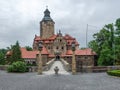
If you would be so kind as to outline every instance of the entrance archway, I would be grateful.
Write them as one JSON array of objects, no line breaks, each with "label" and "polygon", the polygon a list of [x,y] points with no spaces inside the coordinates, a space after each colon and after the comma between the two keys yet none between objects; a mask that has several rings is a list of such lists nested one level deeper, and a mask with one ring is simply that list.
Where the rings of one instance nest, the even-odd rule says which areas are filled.
[{"label": "entrance archway", "polygon": [[60,60],[60,56],[58,55],[56,55],[56,61]]}]

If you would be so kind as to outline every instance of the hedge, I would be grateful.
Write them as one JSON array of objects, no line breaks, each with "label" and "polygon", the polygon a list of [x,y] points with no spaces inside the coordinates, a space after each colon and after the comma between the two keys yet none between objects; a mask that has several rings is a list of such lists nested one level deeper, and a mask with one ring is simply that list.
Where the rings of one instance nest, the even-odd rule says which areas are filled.
[{"label": "hedge", "polygon": [[111,71],[107,71],[107,74],[112,76],[116,76],[120,77],[120,70],[109,70]]}]

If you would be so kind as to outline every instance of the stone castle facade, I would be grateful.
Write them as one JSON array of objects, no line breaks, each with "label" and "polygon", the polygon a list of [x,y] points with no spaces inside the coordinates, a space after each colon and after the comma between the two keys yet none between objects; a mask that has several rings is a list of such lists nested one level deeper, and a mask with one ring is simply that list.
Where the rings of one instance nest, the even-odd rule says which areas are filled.
[{"label": "stone castle facade", "polygon": [[80,68],[76,71],[79,71],[82,66],[94,66],[95,60],[95,56],[96,54],[92,50],[88,48],[89,49],[85,49],[83,50],[79,49],[79,44],[77,40],[72,36],[71,36],[68,34],[67,34],[63,36],[60,30],[59,31],[57,34],[54,33],[55,31],[54,27],[55,23],[51,17],[50,16],[50,12],[47,8],[44,12],[44,16],[42,20],[40,22],[40,36],[35,35],[35,37],[33,43],[33,50],[38,50],[38,42],[41,41],[43,42],[43,52],[46,52],[45,54],[43,53],[43,57],[44,61],[43,61],[44,63],[52,59],[52,58],[56,58],[57,59],[62,58],[68,62],[70,65],[72,61],[72,42],[75,42],[75,50],[76,48],[75,55],[77,64],[77,68]]},{"label": "stone castle facade", "polygon": [[[43,48],[41,54],[42,52],[42,58],[43,66],[45,66],[47,62],[53,59],[54,59],[58,60],[63,59],[69,63],[71,67],[72,61],[72,54],[73,56],[72,47],[72,42],[75,42],[75,55],[76,65],[77,71],[82,71],[83,67],[90,66],[94,66],[96,63],[96,53],[91,50],[90,48],[84,49],[79,49],[79,45],[80,45],[76,39],[72,36],[68,35],[70,34],[63,35],[59,29],[59,31],[56,35],[54,27],[55,23],[50,16],[50,12],[47,8],[44,12],[44,16],[42,20],[40,22],[40,34],[38,37],[36,34],[33,40],[33,51],[27,51],[26,48],[21,48],[21,51],[22,57],[28,65],[29,64],[37,64],[37,56],[39,52],[38,49],[38,45],[39,41],[42,41],[43,43]],[[13,54],[12,53],[11,51],[8,51],[6,55],[9,57]]]}]

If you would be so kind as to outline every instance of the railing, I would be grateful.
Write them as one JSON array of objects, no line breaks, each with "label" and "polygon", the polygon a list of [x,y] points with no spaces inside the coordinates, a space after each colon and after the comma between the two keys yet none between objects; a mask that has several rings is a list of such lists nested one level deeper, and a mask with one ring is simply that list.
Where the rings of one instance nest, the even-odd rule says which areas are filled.
[{"label": "railing", "polygon": [[63,65],[65,70],[67,71],[71,71],[70,64],[66,61],[63,59],[61,59],[61,61]]},{"label": "railing", "polygon": [[43,67],[44,72],[45,71],[48,71],[53,64],[55,60],[56,59],[54,59],[50,60],[49,62],[47,62],[45,67]]}]

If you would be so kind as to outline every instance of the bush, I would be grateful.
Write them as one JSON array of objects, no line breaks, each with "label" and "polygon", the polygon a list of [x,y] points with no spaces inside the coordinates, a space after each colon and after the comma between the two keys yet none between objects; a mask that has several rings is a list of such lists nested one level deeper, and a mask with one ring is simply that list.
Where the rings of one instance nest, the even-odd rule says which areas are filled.
[{"label": "bush", "polygon": [[112,76],[116,76],[120,77],[120,70],[109,70],[111,71],[107,71],[107,74]]},{"label": "bush", "polygon": [[7,69],[8,72],[25,72],[26,70],[26,64],[24,62],[18,61],[13,63],[12,62],[12,66],[11,64]]}]

